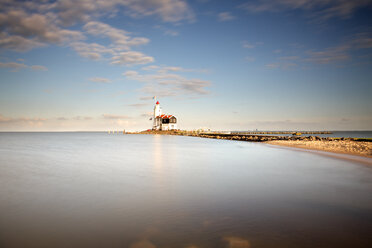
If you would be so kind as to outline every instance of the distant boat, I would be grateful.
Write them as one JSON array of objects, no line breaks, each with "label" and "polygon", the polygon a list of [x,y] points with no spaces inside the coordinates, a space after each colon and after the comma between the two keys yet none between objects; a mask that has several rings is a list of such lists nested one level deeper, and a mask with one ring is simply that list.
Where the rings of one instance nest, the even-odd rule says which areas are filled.
[{"label": "distant boat", "polygon": [[302,133],[300,132],[296,132],[291,135],[298,136],[302,135]]}]

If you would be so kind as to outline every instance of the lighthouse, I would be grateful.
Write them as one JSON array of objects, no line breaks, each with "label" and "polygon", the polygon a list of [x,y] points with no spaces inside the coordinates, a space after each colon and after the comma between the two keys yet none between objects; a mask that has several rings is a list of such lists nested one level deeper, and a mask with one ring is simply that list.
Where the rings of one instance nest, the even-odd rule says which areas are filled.
[{"label": "lighthouse", "polygon": [[158,129],[157,127],[158,125],[156,116],[157,117],[159,116],[162,115],[162,112],[159,101],[157,101],[154,108],[153,124],[153,129]]},{"label": "lighthouse", "polygon": [[177,128],[177,118],[173,115],[167,115],[162,113],[162,109],[161,109],[159,101],[157,101],[154,108],[153,125],[153,130],[176,130]]}]

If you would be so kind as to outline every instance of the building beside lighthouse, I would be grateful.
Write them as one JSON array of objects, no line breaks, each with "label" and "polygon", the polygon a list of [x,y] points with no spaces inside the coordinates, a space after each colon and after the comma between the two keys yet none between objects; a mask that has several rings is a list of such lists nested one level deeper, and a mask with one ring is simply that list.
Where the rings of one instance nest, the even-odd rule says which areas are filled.
[{"label": "building beside lighthouse", "polygon": [[173,115],[167,115],[162,113],[162,109],[161,109],[159,101],[157,101],[154,108],[153,123],[153,130],[173,130],[177,129],[177,118]]}]

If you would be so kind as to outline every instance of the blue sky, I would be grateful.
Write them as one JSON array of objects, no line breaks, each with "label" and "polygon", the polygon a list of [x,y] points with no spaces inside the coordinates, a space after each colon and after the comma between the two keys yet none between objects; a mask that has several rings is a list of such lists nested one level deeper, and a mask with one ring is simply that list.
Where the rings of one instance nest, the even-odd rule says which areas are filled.
[{"label": "blue sky", "polygon": [[220,130],[371,130],[372,124],[372,0],[342,0],[288,0],[228,1],[196,0],[192,1],[174,0],[94,0],[22,1],[0,0],[0,131],[17,131],[136,130],[151,128],[149,118],[154,106],[153,95],[159,100],[165,113],[177,115],[180,129],[210,128]]}]

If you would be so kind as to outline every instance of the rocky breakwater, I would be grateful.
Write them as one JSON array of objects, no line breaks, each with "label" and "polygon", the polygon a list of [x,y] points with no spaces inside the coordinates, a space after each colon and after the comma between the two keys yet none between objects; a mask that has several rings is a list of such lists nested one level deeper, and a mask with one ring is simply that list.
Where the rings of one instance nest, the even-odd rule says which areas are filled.
[{"label": "rocky breakwater", "polygon": [[195,137],[217,139],[256,142],[261,142],[273,145],[275,145],[291,147],[331,152],[363,156],[372,158],[372,139],[350,138],[337,138],[313,136],[295,136],[263,135],[237,134],[215,133],[207,133],[191,131],[177,130],[172,131],[144,131],[139,134],[152,134],[171,135],[190,136]]},{"label": "rocky breakwater", "polygon": [[219,139],[234,140],[248,141],[257,142],[263,142],[281,140],[286,141],[293,140],[291,141],[298,140],[306,140],[310,141],[319,140],[328,140],[332,138],[323,138],[316,136],[310,136],[306,137],[298,136],[292,136],[262,135],[246,135],[232,134],[210,133],[188,133],[187,136],[193,136],[207,138]]},{"label": "rocky breakwater", "polygon": [[201,133],[199,134],[189,134],[189,136],[194,136],[206,138],[233,140],[247,141],[254,142],[264,142],[269,144],[276,145],[316,150],[339,153],[363,156],[372,157],[372,139],[348,138],[333,138],[329,137],[309,136],[278,136],[256,135],[250,135],[216,134]]}]

